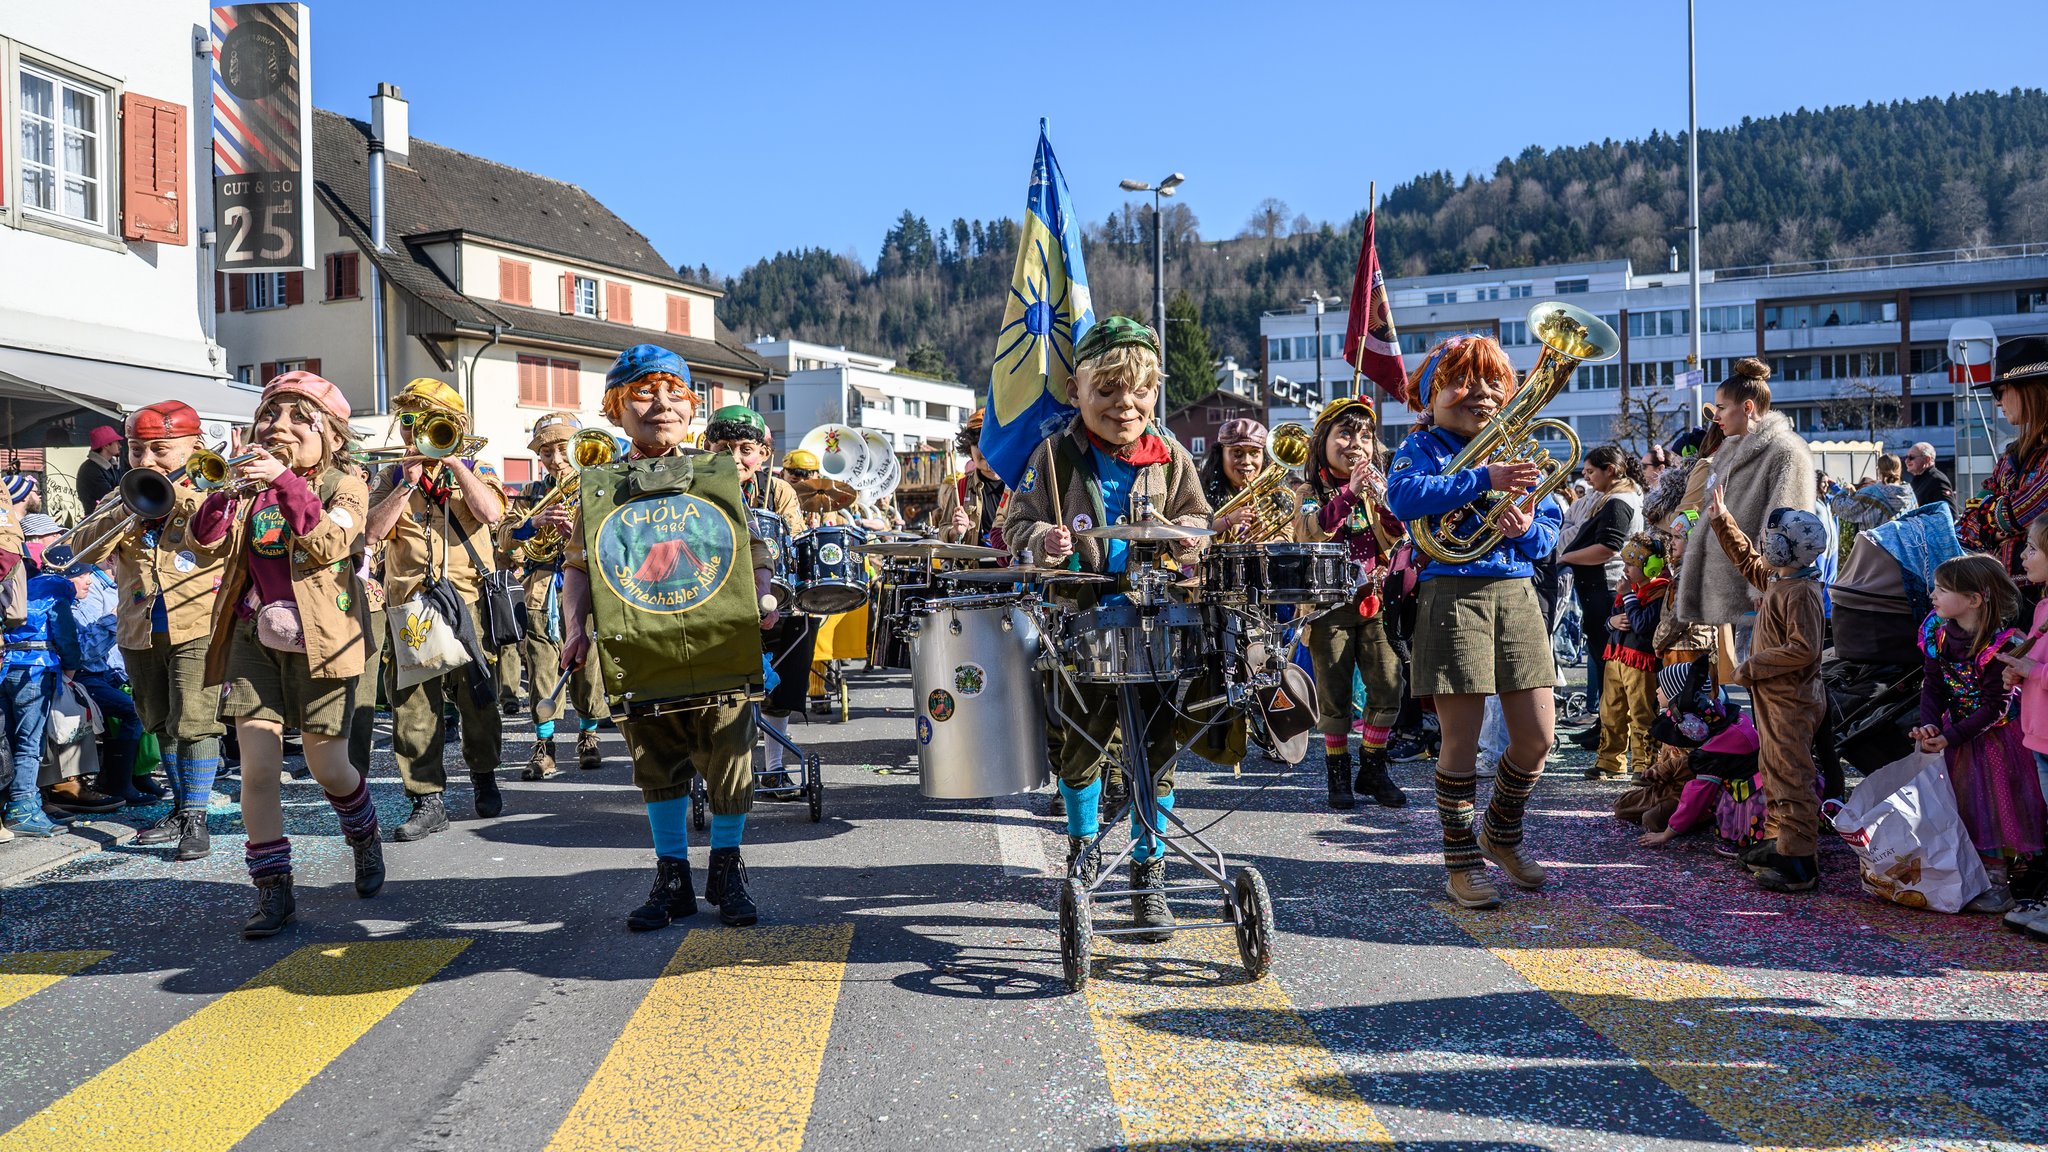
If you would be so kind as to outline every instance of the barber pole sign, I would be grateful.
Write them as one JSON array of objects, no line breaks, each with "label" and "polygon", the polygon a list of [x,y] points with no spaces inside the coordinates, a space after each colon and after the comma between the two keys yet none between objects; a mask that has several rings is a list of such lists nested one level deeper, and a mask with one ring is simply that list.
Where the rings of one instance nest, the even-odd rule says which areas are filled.
[{"label": "barber pole sign", "polygon": [[308,8],[298,3],[260,3],[216,7],[211,9],[214,183],[217,236],[214,259],[220,272],[312,270],[311,102]]}]

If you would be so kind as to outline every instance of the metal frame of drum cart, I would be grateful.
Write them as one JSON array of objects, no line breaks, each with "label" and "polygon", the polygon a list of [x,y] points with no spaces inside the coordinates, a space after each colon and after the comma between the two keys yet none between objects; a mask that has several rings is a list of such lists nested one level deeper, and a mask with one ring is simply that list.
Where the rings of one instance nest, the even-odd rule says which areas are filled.
[{"label": "metal frame of drum cart", "polygon": [[[757,730],[780,744],[789,755],[796,757],[794,772],[788,759],[778,772],[795,777],[789,786],[771,789],[763,786],[763,780],[771,774],[764,768],[751,768],[751,747],[749,751],[752,793],[755,797],[779,800],[792,790],[801,793],[807,803],[809,820],[813,824],[821,822],[823,813],[823,782],[821,757],[816,753],[807,753],[792,739],[764,722],[758,701],[749,704]],[[708,826],[708,795],[702,774],[693,774],[690,789],[690,818],[693,829],[702,831]]]}]

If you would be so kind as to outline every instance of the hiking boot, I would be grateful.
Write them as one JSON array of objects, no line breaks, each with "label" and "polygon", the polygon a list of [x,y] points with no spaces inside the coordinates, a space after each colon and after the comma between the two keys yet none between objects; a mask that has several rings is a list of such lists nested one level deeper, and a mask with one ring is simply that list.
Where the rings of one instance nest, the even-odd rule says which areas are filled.
[{"label": "hiking boot", "polygon": [[1818,886],[1819,876],[1816,855],[1797,857],[1784,856],[1772,851],[1760,867],[1751,869],[1759,885],[1768,890],[1784,893],[1810,892]]},{"label": "hiking boot", "polygon": [[450,826],[441,792],[412,796],[413,808],[411,815],[394,830],[393,839],[398,842],[410,842],[423,839],[430,834],[444,831]]},{"label": "hiking boot", "polygon": [[1101,864],[1101,854],[1097,836],[1074,836],[1070,835],[1068,839],[1069,849],[1066,868],[1067,876],[1079,879],[1084,886],[1092,886],[1098,878]]},{"label": "hiking boot", "polygon": [[688,860],[658,857],[656,879],[645,903],[628,914],[627,925],[631,931],[642,932],[663,929],[673,921],[694,915],[697,909]]},{"label": "hiking boot", "polygon": [[[1156,930],[1130,934],[1125,938],[1142,943],[1163,943],[1171,938],[1177,923],[1164,892],[1138,892],[1133,896],[1131,926]],[[1161,857],[1145,863],[1130,861],[1130,882],[1133,889],[1158,889],[1164,886],[1166,874],[1165,859]]]},{"label": "hiking boot", "polygon": [[274,936],[297,917],[291,874],[287,872],[254,879],[257,896],[257,906],[244,923],[240,932],[244,939],[253,940]]},{"label": "hiking boot", "polygon": [[503,798],[496,781],[494,771],[470,774],[473,788],[475,814],[481,819],[497,818],[503,811]]},{"label": "hiking boot", "polygon": [[576,749],[579,770],[592,771],[603,769],[603,759],[599,739],[595,730],[580,731],[577,740]]},{"label": "hiking boot", "polygon": [[179,818],[182,809],[174,804],[171,810],[143,829],[134,837],[132,843],[139,846],[155,846],[174,842],[180,839],[183,833],[182,825]]},{"label": "hiking boot", "polygon": [[1962,911],[2003,915],[2015,909],[2016,905],[2008,883],[2003,877],[1995,877],[1988,888],[1963,906]]},{"label": "hiking boot", "polygon": [[1358,771],[1353,783],[1353,792],[1364,794],[1383,807],[1394,808],[1404,807],[1409,802],[1405,792],[1391,780],[1387,755],[1385,749],[1362,749],[1358,759]]},{"label": "hiking boot", "polygon": [[44,811],[76,815],[102,815],[119,811],[123,806],[123,802],[86,785],[82,777],[73,777],[42,790]]},{"label": "hiking boot", "polygon": [[527,781],[540,781],[554,776],[559,773],[553,740],[536,739],[533,744],[528,763],[521,773],[521,779]]},{"label": "hiking boot", "polygon": [[757,906],[746,888],[747,877],[740,848],[713,848],[710,857],[705,900],[720,907],[719,917],[722,924],[734,927],[754,925],[758,918]]},{"label": "hiking boot", "polygon": [[1333,810],[1352,810],[1356,805],[1351,783],[1352,760],[1348,753],[1326,754],[1326,769],[1328,793],[1327,804]]},{"label": "hiking boot", "polygon": [[1610,770],[1594,765],[1585,769],[1583,775],[1586,780],[1609,780],[1618,779],[1627,774],[1625,769],[1616,769]]},{"label": "hiking boot", "polygon": [[1048,816],[1055,818],[1064,818],[1067,813],[1067,807],[1064,794],[1058,787],[1056,782],[1048,806]]},{"label": "hiking boot", "polygon": [[1521,845],[1502,845],[1493,843],[1483,827],[1476,832],[1477,845],[1482,856],[1502,869],[1516,886],[1528,890],[1535,890],[1542,887],[1548,877],[1544,868],[1521,853]]},{"label": "hiking boot", "polygon": [[182,863],[202,859],[210,855],[211,848],[206,809],[201,808],[183,809],[178,815],[178,844],[174,858]]},{"label": "hiking boot", "polygon": [[1447,875],[1446,890],[1449,897],[1460,906],[1469,909],[1485,909],[1497,907],[1500,903],[1500,894],[1482,868],[1449,871]]},{"label": "hiking boot", "polygon": [[379,836],[374,828],[359,839],[354,837],[344,837],[352,850],[354,862],[354,885],[357,895],[363,899],[376,895],[383,885],[386,877],[386,869]]}]

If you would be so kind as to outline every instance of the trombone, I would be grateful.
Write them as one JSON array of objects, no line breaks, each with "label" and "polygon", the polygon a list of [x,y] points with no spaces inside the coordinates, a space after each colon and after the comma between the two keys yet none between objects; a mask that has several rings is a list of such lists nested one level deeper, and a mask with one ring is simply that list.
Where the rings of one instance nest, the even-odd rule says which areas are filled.
[{"label": "trombone", "polygon": [[137,467],[122,475],[117,498],[105,502],[49,544],[45,554],[68,552],[74,557],[97,557],[131,533],[144,522],[168,516],[175,506],[174,478],[150,469]]},{"label": "trombone", "polygon": [[462,419],[446,413],[431,412],[421,416],[414,426],[414,444],[358,451],[351,454],[356,463],[368,465],[396,462],[417,456],[439,461],[454,456],[469,456],[481,451],[487,442],[487,438],[465,435]]}]

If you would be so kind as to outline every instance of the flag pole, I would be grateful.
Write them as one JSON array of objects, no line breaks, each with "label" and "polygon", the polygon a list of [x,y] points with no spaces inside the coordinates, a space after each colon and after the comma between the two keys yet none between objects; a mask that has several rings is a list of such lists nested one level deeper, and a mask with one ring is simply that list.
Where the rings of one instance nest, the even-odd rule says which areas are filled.
[{"label": "flag pole", "polygon": [[[1361,329],[1360,347],[1353,349],[1353,374],[1351,395],[1355,397],[1360,394],[1359,382],[1363,374],[1359,364],[1363,358],[1363,347],[1366,329]],[[1376,180],[1369,180],[1368,211],[1369,223],[1376,209]],[[1379,400],[1379,394],[1375,384],[1374,411],[1378,412],[1382,406]],[[1348,307],[1354,309],[1360,305],[1355,298],[1347,302]]]}]

